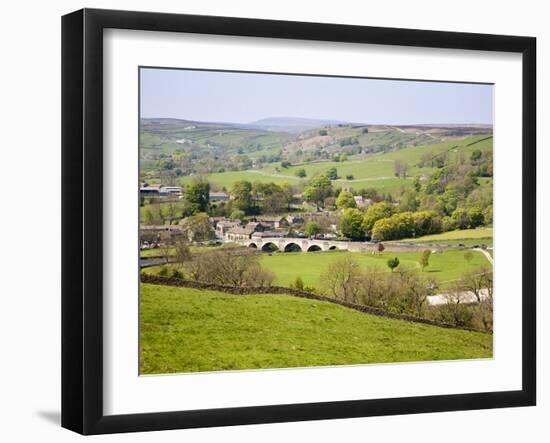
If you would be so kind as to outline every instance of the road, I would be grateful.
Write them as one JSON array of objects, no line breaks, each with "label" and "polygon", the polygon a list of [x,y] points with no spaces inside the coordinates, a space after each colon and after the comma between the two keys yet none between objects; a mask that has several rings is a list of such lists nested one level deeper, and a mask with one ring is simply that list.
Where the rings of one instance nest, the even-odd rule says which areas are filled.
[{"label": "road", "polygon": [[[428,296],[427,299],[429,305],[442,305],[447,304],[449,298],[449,294],[443,293],[432,296]],[[476,303],[477,299],[474,293],[469,291],[465,291],[460,294],[461,303]],[[481,295],[482,301],[488,297],[488,289],[481,289]]]},{"label": "road", "polygon": [[473,250],[481,252],[487,259],[491,265],[492,266],[494,265],[494,261],[493,258],[490,253],[483,249],[479,248],[474,248]]}]

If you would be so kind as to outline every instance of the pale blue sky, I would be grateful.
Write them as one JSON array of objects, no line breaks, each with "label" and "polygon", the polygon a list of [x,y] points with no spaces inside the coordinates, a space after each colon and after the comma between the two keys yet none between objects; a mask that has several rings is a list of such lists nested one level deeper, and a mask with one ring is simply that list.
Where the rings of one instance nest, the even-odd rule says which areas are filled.
[{"label": "pale blue sky", "polygon": [[141,68],[141,118],[161,117],[216,122],[249,123],[266,117],[294,117],[335,120],[372,124],[463,124],[468,123],[493,124],[493,86],[475,84],[319,77],[290,75],[255,74],[148,68]]}]

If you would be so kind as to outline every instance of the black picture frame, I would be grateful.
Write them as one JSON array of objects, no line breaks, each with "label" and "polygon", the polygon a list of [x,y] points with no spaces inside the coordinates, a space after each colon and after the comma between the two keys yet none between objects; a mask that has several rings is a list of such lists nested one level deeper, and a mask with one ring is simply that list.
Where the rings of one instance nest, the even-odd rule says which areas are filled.
[{"label": "black picture frame", "polygon": [[[64,16],[62,20],[62,426],[82,434],[94,434],[282,422],[525,406],[535,405],[536,397],[536,38],[525,37],[401,29],[191,15],[83,9]],[[103,321],[102,278],[103,252],[102,248],[103,136],[103,30],[108,28],[307,40],[331,42],[345,42],[432,48],[446,48],[517,53],[522,54],[523,75],[522,122],[523,189],[522,226],[523,253],[522,260],[522,389],[516,391],[476,393],[298,404],[290,404],[121,415],[103,415]]]}]

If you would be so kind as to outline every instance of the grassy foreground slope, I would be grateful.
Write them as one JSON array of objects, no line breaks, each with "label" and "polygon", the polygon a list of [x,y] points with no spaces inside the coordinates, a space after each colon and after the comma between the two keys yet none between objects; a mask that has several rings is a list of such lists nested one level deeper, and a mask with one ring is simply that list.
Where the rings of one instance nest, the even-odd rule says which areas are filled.
[{"label": "grassy foreground slope", "polygon": [[142,284],[140,311],[140,374],[146,374],[318,366],[325,366],[393,362],[488,358],[492,357],[492,335],[438,327],[387,319],[358,312],[334,304],[282,295],[259,295],[239,296],[210,291]]}]

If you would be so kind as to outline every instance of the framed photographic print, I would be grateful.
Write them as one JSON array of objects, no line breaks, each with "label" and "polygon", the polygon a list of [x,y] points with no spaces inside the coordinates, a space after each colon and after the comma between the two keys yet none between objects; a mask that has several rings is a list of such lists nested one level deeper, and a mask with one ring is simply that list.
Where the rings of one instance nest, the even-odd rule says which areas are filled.
[{"label": "framed photographic print", "polygon": [[535,50],[535,38],[233,18],[84,9],[62,17],[62,159],[63,163],[62,426],[83,434],[93,434],[535,405],[536,393]]}]

